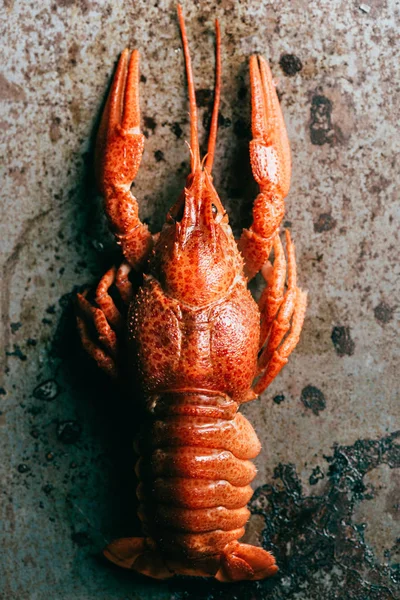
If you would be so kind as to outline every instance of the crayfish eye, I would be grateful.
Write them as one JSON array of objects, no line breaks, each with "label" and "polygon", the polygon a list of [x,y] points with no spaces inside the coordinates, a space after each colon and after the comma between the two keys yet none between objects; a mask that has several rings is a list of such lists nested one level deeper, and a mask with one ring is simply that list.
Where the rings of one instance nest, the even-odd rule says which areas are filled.
[{"label": "crayfish eye", "polygon": [[216,206],[213,203],[212,206],[212,213],[215,217],[218,213],[218,210]]}]

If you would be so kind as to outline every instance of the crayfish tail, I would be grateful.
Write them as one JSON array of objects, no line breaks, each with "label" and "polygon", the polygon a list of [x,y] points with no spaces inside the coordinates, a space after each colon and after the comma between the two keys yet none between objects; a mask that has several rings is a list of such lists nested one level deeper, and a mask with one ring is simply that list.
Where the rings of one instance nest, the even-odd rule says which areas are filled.
[{"label": "crayfish tail", "polygon": [[220,556],[216,555],[208,557],[195,559],[191,559],[180,556],[170,557],[166,560],[155,543],[151,538],[145,538],[134,537],[118,539],[112,542],[103,551],[104,556],[113,563],[120,567],[138,572],[143,575],[156,579],[168,579],[175,575],[209,577],[214,576],[218,569],[220,564]]},{"label": "crayfish tail", "polygon": [[257,580],[272,576],[278,571],[273,555],[261,548],[233,541],[225,546],[222,553],[195,559],[176,555],[165,558],[152,538],[143,538],[133,537],[117,539],[107,546],[103,552],[106,558],[120,567],[135,571],[146,576],[157,579],[168,579],[175,575],[209,577],[215,577],[218,581],[226,583],[244,580]]}]

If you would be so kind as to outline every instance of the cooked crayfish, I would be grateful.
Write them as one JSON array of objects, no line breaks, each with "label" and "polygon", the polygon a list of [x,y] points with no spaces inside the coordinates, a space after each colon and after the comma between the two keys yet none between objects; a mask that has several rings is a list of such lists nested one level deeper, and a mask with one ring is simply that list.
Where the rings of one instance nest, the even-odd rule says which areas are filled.
[{"label": "cooked crayfish", "polygon": [[[201,162],[198,138],[196,97],[182,9],[177,7],[185,59],[190,106],[190,141],[191,171],[182,194],[170,210],[162,231],[154,236],[139,219],[137,202],[130,190],[143,153],[144,137],[140,130],[139,95],[139,53],[122,51],[100,125],[96,147],[95,167],[99,189],[105,199],[105,210],[125,259],[119,268],[108,271],[99,282],[93,304],[84,294],[78,295],[77,323],[84,348],[107,373],[118,378],[122,347],[126,349],[123,359],[131,371],[136,367],[145,401],[146,420],[136,445],[140,455],[137,464],[139,511],[145,537],[124,538],[112,542],[104,551],[107,558],[121,566],[161,580],[177,574],[211,576],[221,581],[254,580],[270,576],[278,570],[273,555],[261,548],[239,542],[250,514],[246,506],[253,493],[250,484],[257,472],[251,460],[258,455],[261,446],[252,425],[238,411],[241,404],[254,399],[269,385],[288,360],[299,339],[306,309],[306,294],[297,287],[295,254],[290,235],[286,230],[287,262],[278,231],[284,212],[284,199],[289,190],[291,162],[287,133],[269,66],[261,56],[250,57],[250,74],[252,113],[251,168],[260,190],[254,204],[252,225],[235,241],[226,214],[212,182],[212,168],[215,150],[221,85],[220,30],[216,21],[216,84],[207,154]],[[260,271],[267,284],[257,305],[247,287],[248,281]],[[128,308],[125,321],[108,291],[113,284]],[[142,282],[134,294],[129,276],[131,268],[144,274]],[[273,265],[268,261],[273,249]]]}]

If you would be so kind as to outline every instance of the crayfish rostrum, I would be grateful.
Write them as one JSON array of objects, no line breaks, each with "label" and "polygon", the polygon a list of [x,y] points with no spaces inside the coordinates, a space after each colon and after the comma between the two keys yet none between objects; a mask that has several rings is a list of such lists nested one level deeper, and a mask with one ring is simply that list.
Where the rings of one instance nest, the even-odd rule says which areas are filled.
[{"label": "crayfish rostrum", "polygon": [[[97,136],[95,166],[98,187],[105,200],[105,212],[125,258],[120,266],[107,272],[98,285],[93,304],[84,294],[78,295],[77,322],[83,346],[103,370],[115,378],[120,376],[121,347],[124,363],[137,371],[145,403],[146,420],[136,445],[141,456],[137,463],[139,511],[144,536],[115,540],[105,550],[105,555],[116,564],[158,579],[168,578],[176,574],[210,576],[224,582],[268,577],[278,571],[272,554],[261,548],[239,542],[250,514],[246,506],[253,493],[250,484],[257,472],[251,460],[260,452],[260,444],[252,425],[238,411],[241,404],[256,398],[280,372],[299,339],[306,307],[306,294],[297,287],[295,253],[290,234],[286,232],[286,256],[278,233],[284,212],[284,199],[289,190],[291,163],[289,143],[280,106],[268,63],[260,56],[250,56],[250,74],[252,113],[251,168],[260,189],[254,203],[252,224],[236,241],[212,180],[221,84],[220,29],[216,21],[216,77],[214,101],[207,155],[201,160],[198,138],[196,97],[182,9],[178,7],[189,91],[191,170],[182,193],[170,210],[161,232],[153,235],[139,217],[138,204],[131,191],[144,148],[144,137],[140,129],[139,96],[139,53],[124,50],[118,64]],[[247,285],[259,271],[267,284],[257,304]],[[113,284],[128,308],[124,319],[108,291]],[[134,293],[129,275],[131,269],[144,273],[141,285]],[[273,265],[268,261],[273,250]]]}]

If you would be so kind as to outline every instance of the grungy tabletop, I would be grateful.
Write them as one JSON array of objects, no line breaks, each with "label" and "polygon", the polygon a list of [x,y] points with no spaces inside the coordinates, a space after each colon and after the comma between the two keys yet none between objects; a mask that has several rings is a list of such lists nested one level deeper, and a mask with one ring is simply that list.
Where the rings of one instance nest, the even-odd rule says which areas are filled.
[{"label": "grungy tabletop", "polygon": [[223,44],[223,90],[214,181],[236,232],[250,223],[251,204],[256,192],[248,161],[250,130],[248,56],[257,51],[270,60],[287,123],[293,156],[293,175],[285,220],[296,242],[300,285],[309,290],[309,307],[301,342],[283,372],[260,399],[244,408],[262,442],[247,539],[273,549],[282,571],[273,581],[224,587],[211,582],[176,580],[158,584],[113,568],[101,558],[101,548],[111,539],[136,533],[132,437],[136,424],[122,416],[117,392],[82,354],[75,332],[72,299],[76,290],[93,283],[119,256],[108,230],[93,183],[93,140],[104,98],[117,57],[126,45],[141,49],[141,105],[146,147],[135,189],[143,218],[155,232],[183,185],[189,165],[187,99],[181,45],[173,1],[3,0],[1,19],[2,56],[0,77],[2,170],[0,239],[2,268],[1,332],[0,493],[0,598],[6,600],[179,599],[188,598],[399,599],[399,481],[398,324],[399,306],[398,173],[394,162],[399,149],[398,1],[394,0],[342,0],[183,1],[193,58],[201,123],[209,123],[213,87],[214,18],[220,18]]}]

